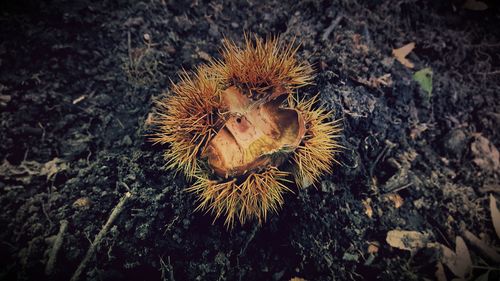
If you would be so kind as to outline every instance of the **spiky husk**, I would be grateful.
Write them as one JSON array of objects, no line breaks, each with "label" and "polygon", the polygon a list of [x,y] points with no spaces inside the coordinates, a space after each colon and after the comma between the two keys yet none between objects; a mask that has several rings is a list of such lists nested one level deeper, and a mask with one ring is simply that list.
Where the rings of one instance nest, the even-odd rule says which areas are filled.
[{"label": "spiky husk", "polygon": [[[284,45],[276,38],[265,40],[257,38],[253,41],[245,35],[245,46],[242,50],[235,43],[226,41],[223,52],[223,59],[202,67],[192,76],[184,72],[179,83],[172,85],[172,94],[156,103],[156,117],[154,122],[158,128],[152,139],[155,143],[170,144],[163,156],[167,161],[166,168],[182,172],[189,179],[196,177],[196,183],[186,191],[197,193],[200,202],[197,210],[201,209],[215,214],[215,219],[225,216],[225,223],[230,229],[237,220],[243,225],[248,219],[256,219],[260,223],[265,221],[269,212],[276,212],[283,203],[283,192],[290,191],[285,184],[292,175],[298,186],[304,187],[316,182],[324,172],[331,172],[331,165],[336,161],[334,157],[340,147],[336,140],[341,130],[339,121],[327,121],[329,113],[321,109],[312,109],[315,99],[298,101],[290,97],[294,89],[310,84],[312,80],[312,71],[308,63],[300,63],[294,58],[297,50],[292,44]],[[273,151],[270,157],[288,158],[291,164],[282,168],[288,171],[282,171],[270,165],[236,178],[220,179],[210,173],[210,167],[201,164],[200,156],[204,153],[209,143],[224,125],[227,111],[221,99],[221,92],[232,85],[251,95],[252,99],[267,102],[275,98],[274,94],[288,96],[288,107],[294,108],[300,111],[306,124],[306,132],[300,145],[297,149]],[[279,161],[272,161],[276,166]]]},{"label": "spiky husk", "polygon": [[183,172],[189,179],[199,170],[198,157],[201,152],[205,149],[208,142],[216,133],[222,124],[222,121],[219,115],[221,106],[219,95],[219,85],[211,75],[207,68],[199,68],[194,76],[190,76],[187,72],[182,73],[180,82],[172,85],[172,94],[156,102],[156,117],[154,122],[157,126],[157,130],[151,139],[154,143],[170,144],[170,146],[164,153],[164,157],[167,161],[166,168]]},{"label": "spiky husk", "polygon": [[332,163],[337,161],[335,157],[342,147],[336,139],[339,138],[342,130],[340,120],[328,121],[328,117],[332,114],[321,108],[313,109],[313,106],[316,101],[317,95],[309,100],[297,100],[290,96],[288,100],[291,107],[295,108],[302,112],[306,125],[306,133],[300,146],[294,152],[292,158],[292,173],[298,186],[302,188],[306,187],[317,182],[322,174],[332,172]]},{"label": "spiky husk", "polygon": [[209,211],[215,214],[215,220],[221,216],[225,216],[225,224],[228,228],[232,228],[236,219],[243,225],[249,219],[257,219],[259,223],[266,220],[269,211],[276,212],[283,205],[283,193],[291,190],[283,183],[288,181],[287,178],[290,174],[273,167],[269,167],[268,169],[259,173],[254,173],[247,176],[241,183],[237,183],[237,179],[226,181],[213,180],[206,174],[196,176],[197,180],[195,184],[186,190],[198,194],[200,203],[196,209]]},{"label": "spiky husk", "polygon": [[265,93],[277,88],[283,89],[290,94],[293,89],[310,84],[312,80],[312,69],[308,63],[299,63],[295,58],[298,47],[294,47],[293,42],[289,44],[285,45],[277,38],[269,38],[265,41],[257,37],[252,41],[249,36],[245,36],[245,46],[243,49],[239,47],[233,42],[229,40],[225,40],[222,54],[223,59],[214,63],[213,68],[217,77],[228,86],[234,85],[259,94]]}]

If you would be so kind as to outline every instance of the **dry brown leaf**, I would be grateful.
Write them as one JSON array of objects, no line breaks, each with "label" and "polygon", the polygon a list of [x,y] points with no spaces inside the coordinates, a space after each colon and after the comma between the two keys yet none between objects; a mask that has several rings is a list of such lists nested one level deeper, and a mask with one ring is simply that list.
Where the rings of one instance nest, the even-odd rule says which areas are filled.
[{"label": "dry brown leaf", "polygon": [[438,262],[436,266],[436,269],[435,276],[438,281],[447,281],[446,275],[445,273],[443,264],[440,262]]},{"label": "dry brown leaf", "polygon": [[368,248],[367,247],[367,252],[370,254],[374,254],[378,252],[379,248],[379,243],[375,241],[374,242],[370,242]]},{"label": "dry brown leaf", "polygon": [[68,164],[59,158],[55,158],[50,161],[43,164],[39,163],[35,161],[22,161],[20,165],[16,166],[11,164],[6,160],[0,166],[0,176],[1,176],[7,179],[13,179],[21,182],[25,184],[29,184],[33,177],[40,176],[46,176],[47,181],[52,180],[56,175],[58,173],[67,169],[68,169]]},{"label": "dry brown leaf", "polygon": [[456,238],[456,246],[457,264],[463,271],[466,274],[462,275],[459,275],[459,277],[465,277],[472,272],[472,262],[469,251],[466,244],[462,237],[458,236]]},{"label": "dry brown leaf", "polygon": [[495,197],[491,194],[490,195],[490,211],[493,224],[495,230],[498,238],[500,238],[500,211],[499,211]]},{"label": "dry brown leaf", "polygon": [[456,238],[456,251],[454,252],[446,246],[441,245],[442,254],[443,254],[442,258],[442,262],[453,272],[455,276],[462,278],[467,277],[472,271],[472,262],[469,251],[463,239],[459,235]]},{"label": "dry brown leaf", "polygon": [[452,250],[446,246],[441,244],[441,248],[442,256],[441,260],[456,276],[460,274],[460,269],[456,268],[456,259],[457,261],[456,253]]},{"label": "dry brown leaf", "polygon": [[411,42],[402,47],[397,49],[393,49],[392,53],[395,58],[402,64],[406,67],[412,69],[410,68],[414,68],[414,64],[405,57],[415,48],[415,43]]},{"label": "dry brown leaf", "polygon": [[42,165],[40,172],[40,175],[45,175],[48,181],[52,180],[59,172],[63,171],[68,169],[68,164],[64,161],[63,160],[58,158],[54,158],[54,159]]},{"label": "dry brown leaf", "polygon": [[386,198],[394,203],[394,205],[396,209],[401,207],[403,205],[404,201],[404,200],[399,194],[395,193],[391,193],[391,194],[386,195]]},{"label": "dry brown leaf", "polygon": [[306,279],[299,277],[294,277],[289,280],[291,281],[308,281]]},{"label": "dry brown leaf", "polygon": [[392,247],[404,250],[411,251],[417,250],[421,248],[427,247],[430,243],[429,242],[429,235],[425,233],[414,231],[392,230],[387,233],[386,242]]},{"label": "dry brown leaf", "polygon": [[365,214],[370,218],[372,218],[373,214],[373,210],[371,206],[371,200],[372,199],[368,198],[364,200],[362,200],[362,202],[365,208]]},{"label": "dry brown leaf", "polygon": [[483,11],[487,9],[488,9],[488,5],[485,3],[481,1],[473,0],[466,0],[462,7],[465,9],[467,9],[473,11]]},{"label": "dry brown leaf", "polygon": [[491,192],[495,193],[500,194],[500,184],[496,183],[486,183],[481,187],[479,188],[479,192],[482,193],[491,193]]},{"label": "dry brown leaf", "polygon": [[463,233],[464,237],[473,245],[479,249],[487,256],[494,261],[498,263],[500,263],[500,254],[493,248],[482,240],[466,229]]},{"label": "dry brown leaf", "polygon": [[498,150],[488,139],[484,137],[479,134],[474,134],[475,140],[471,145],[471,151],[474,156],[473,162],[478,166],[484,170],[492,172],[497,171],[500,167],[500,154]]}]

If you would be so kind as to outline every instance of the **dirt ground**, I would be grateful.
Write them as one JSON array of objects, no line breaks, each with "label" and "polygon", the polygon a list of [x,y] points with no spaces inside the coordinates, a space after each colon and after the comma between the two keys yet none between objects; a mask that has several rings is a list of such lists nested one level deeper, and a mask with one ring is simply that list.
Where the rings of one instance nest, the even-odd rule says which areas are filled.
[{"label": "dirt ground", "polygon": [[[0,280],[69,280],[84,260],[78,280],[290,280],[295,277],[310,280],[450,280],[457,276],[441,252],[427,243],[443,245],[463,256],[457,237],[464,237],[472,268],[462,280],[500,280],[500,262],[466,238],[468,232],[476,236],[494,252],[500,245],[491,217],[490,194],[500,199],[500,166],[497,148],[500,144],[500,10],[492,0],[478,11],[463,6],[463,1],[374,0],[370,1],[217,1],[64,1],[54,0],[0,5]],[[299,95],[310,96],[319,93],[321,106],[334,110],[334,118],[343,118],[342,152],[332,175],[325,175],[319,185],[287,194],[284,207],[261,226],[251,222],[228,231],[220,220],[212,224],[212,215],[195,212],[196,198],[183,190],[191,185],[183,177],[163,168],[162,148],[146,141],[153,128],[149,122],[154,100],[165,94],[182,69],[191,70],[212,56],[217,57],[224,36],[241,43],[244,31],[264,36],[272,34],[302,42],[297,56],[312,63],[316,71],[315,84],[299,91]],[[415,67],[409,68],[394,58],[392,51],[414,41],[415,47],[406,57]],[[418,232],[417,241],[406,235],[400,248],[386,239],[390,230]],[[432,90],[415,80],[414,73],[431,68]],[[98,239],[85,262],[84,258],[97,235]],[[109,222],[99,236],[114,208],[116,217]]]}]

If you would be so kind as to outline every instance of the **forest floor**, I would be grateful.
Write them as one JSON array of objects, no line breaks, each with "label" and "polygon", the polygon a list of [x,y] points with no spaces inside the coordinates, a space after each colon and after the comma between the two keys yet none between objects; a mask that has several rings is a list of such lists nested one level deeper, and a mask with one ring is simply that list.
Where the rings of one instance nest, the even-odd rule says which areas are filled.
[{"label": "forest floor", "polygon": [[[292,280],[378,280],[465,279],[500,280],[499,238],[494,230],[495,199],[500,197],[500,11],[490,2],[463,7],[459,1],[376,0],[361,5],[356,1],[167,1],[58,1],[27,1],[25,6],[0,3],[0,280],[97,280]],[[302,43],[297,55],[313,64],[316,74],[313,85],[299,91],[300,95],[311,96],[319,93],[319,104],[334,111],[332,118],[343,118],[342,153],[332,175],[325,175],[318,185],[286,194],[284,207],[259,227],[254,221],[227,231],[221,219],[212,224],[212,215],[196,211],[196,197],[184,191],[192,183],[164,168],[161,146],[148,143],[146,135],[153,131],[149,122],[154,100],[165,94],[182,69],[191,70],[211,57],[218,57],[224,36],[242,44],[244,31],[264,36],[271,34]],[[415,45],[405,58],[392,50],[406,46],[409,51]]]}]

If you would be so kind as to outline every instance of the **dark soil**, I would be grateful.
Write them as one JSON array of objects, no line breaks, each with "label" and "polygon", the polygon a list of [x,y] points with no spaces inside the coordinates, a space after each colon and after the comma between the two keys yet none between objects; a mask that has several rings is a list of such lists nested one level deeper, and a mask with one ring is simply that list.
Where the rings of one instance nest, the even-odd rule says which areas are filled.
[{"label": "dark soil", "polygon": [[[289,280],[294,276],[310,280],[403,280],[434,279],[439,255],[430,249],[410,252],[391,247],[386,241],[387,232],[395,229],[428,232],[432,240],[455,249],[455,238],[467,229],[492,245],[499,245],[490,216],[488,194],[500,195],[499,166],[494,153],[500,142],[500,11],[493,1],[485,12],[462,9],[461,1],[373,0],[364,4],[353,1],[276,1],[267,3],[256,1],[95,1],[81,2],[55,0],[0,4],[0,156],[3,163],[0,169],[0,280],[67,280],[73,275],[92,242],[123,195],[129,190],[132,195],[97,247],[79,280]],[[280,34],[286,42],[295,37],[302,43],[298,55],[312,63],[316,71],[315,85],[301,90],[300,95],[320,94],[320,104],[335,111],[333,118],[344,118],[343,151],[332,175],[325,175],[319,185],[287,195],[283,209],[260,227],[255,222],[227,231],[220,219],[212,224],[212,215],[194,211],[197,198],[183,191],[191,182],[163,168],[162,147],[150,144],[145,136],[153,131],[147,120],[155,99],[168,92],[170,80],[177,81],[181,69],[191,70],[211,56],[217,57],[224,36],[241,43],[246,30],[262,36]],[[392,50],[411,42],[417,45],[407,58],[416,65],[410,70],[392,58]],[[468,243],[474,265],[491,267],[490,281],[500,277],[497,265]],[[427,67],[433,68],[433,90],[428,95],[413,78],[413,72]],[[55,239],[64,220],[68,221],[52,270],[45,271]],[[387,74],[392,75],[388,85],[367,82]],[[391,200],[397,193],[404,201],[398,209]],[[377,253],[367,253],[370,243],[379,245]],[[482,275],[486,269],[474,268],[473,276]],[[491,153],[475,148],[485,142]],[[374,214],[367,215],[367,201]],[[445,269],[449,281],[454,275]]]}]

